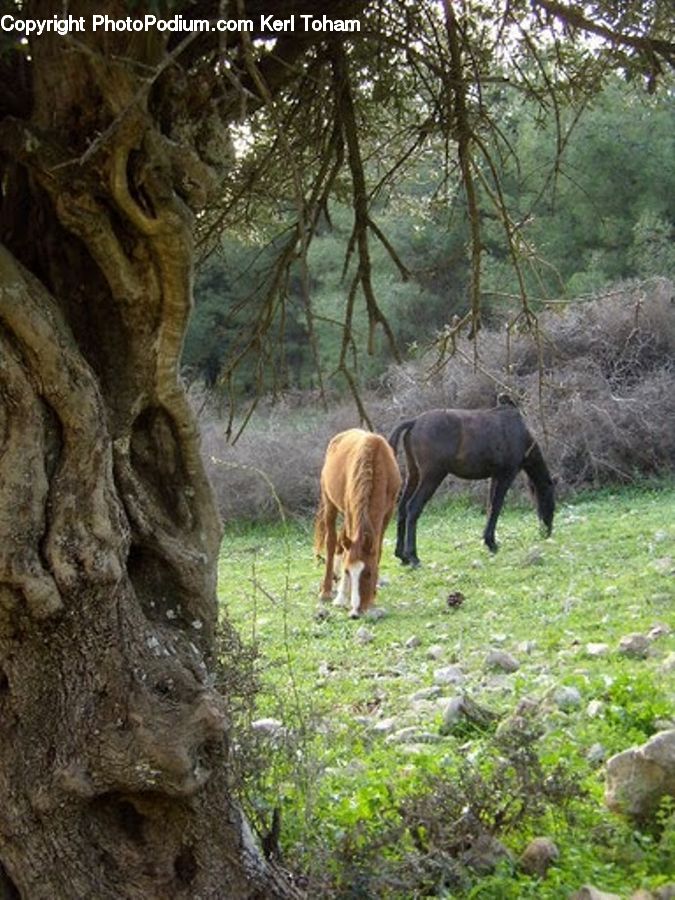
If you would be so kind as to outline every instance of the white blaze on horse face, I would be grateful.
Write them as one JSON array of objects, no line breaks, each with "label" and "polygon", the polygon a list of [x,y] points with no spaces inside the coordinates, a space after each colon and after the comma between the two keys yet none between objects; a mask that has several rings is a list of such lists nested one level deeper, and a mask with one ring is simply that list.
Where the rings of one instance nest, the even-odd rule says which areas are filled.
[{"label": "white blaze on horse face", "polygon": [[334,606],[339,607],[348,607],[347,592],[347,584],[350,576],[346,566],[343,566],[337,593],[333,603]]},{"label": "white blaze on horse face", "polygon": [[354,617],[358,616],[361,602],[360,597],[360,577],[362,572],[365,567],[365,563],[359,560],[349,566],[349,573],[351,580],[351,615]]}]

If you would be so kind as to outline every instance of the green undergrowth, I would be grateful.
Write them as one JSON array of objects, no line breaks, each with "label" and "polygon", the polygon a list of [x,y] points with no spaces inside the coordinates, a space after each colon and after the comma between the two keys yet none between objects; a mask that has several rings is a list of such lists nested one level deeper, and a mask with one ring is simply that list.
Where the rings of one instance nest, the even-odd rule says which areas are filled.
[{"label": "green undergrowth", "polygon": [[[413,572],[393,558],[394,526],[385,538],[378,603],[387,613],[383,618],[350,621],[344,611],[317,601],[321,568],[313,558],[311,523],[229,527],[223,539],[219,590],[223,610],[245,642],[255,644],[260,690],[241,715],[239,755],[243,774],[242,800],[261,835],[269,828],[274,807],[281,811],[281,850],[284,863],[302,877],[310,895],[332,897],[565,897],[585,882],[626,896],[641,887],[653,888],[673,878],[675,834],[671,807],[664,806],[658,821],[639,829],[604,808],[602,758],[644,741],[674,718],[675,679],[663,663],[675,649],[675,488],[671,485],[586,495],[559,506],[552,538],[542,541],[532,509],[508,503],[498,525],[499,553],[492,557],[481,543],[484,512],[464,500],[432,506],[419,521],[418,548],[424,567]],[[494,723],[441,733],[445,705],[460,692],[495,714]],[[516,862],[530,838],[543,835],[554,840],[561,854],[544,879],[523,874]],[[496,837],[510,853],[490,871],[476,871],[466,856],[478,834]],[[653,640],[647,659],[630,659],[618,652],[620,638],[632,632],[648,633],[658,623],[674,630]],[[510,738],[497,727],[526,698],[536,706],[528,726]],[[521,666],[511,674],[486,669],[485,656],[494,647],[512,654]],[[438,696],[418,696],[425,688],[434,692],[438,669],[458,665],[465,679],[461,685],[438,684]],[[578,690],[577,704],[562,708],[555,697],[562,686]],[[458,591],[465,597],[460,607],[449,608],[447,596]],[[276,720],[266,731],[248,726],[264,717]],[[608,645],[594,656],[593,644]]]}]

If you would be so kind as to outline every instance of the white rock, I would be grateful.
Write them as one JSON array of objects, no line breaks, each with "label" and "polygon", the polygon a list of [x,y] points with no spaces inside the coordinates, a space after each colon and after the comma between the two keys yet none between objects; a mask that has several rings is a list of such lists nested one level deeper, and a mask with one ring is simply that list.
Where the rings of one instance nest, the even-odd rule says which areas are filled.
[{"label": "white rock", "polygon": [[586,708],[586,714],[591,718],[596,718],[600,716],[604,709],[604,704],[601,700],[594,699],[589,702]]},{"label": "white rock", "polygon": [[607,757],[607,749],[600,743],[594,743],[588,750],[586,754],[586,758],[590,763],[595,764],[601,763]]},{"label": "white rock", "polygon": [[409,696],[411,701],[429,700],[437,698],[440,694],[441,690],[439,686],[433,686],[421,689]]},{"label": "white rock", "polygon": [[665,623],[655,623],[649,631],[647,637],[651,642],[663,636],[667,636],[671,633],[671,629],[669,625]]},{"label": "white rock", "polygon": [[520,663],[511,655],[505,651],[493,649],[489,651],[485,659],[485,664],[487,668],[500,670],[509,673],[517,671],[520,667]]},{"label": "white rock", "polygon": [[650,643],[649,639],[644,635],[640,633],[631,633],[621,638],[619,644],[619,652],[623,655],[630,657],[643,659],[647,657],[649,651]]},{"label": "white rock", "polygon": [[392,732],[398,721],[395,716],[376,721],[372,726],[372,730],[377,733],[387,733]]},{"label": "white rock", "polygon": [[435,670],[434,675],[434,682],[437,684],[461,684],[465,681],[465,677],[459,666],[447,666]]},{"label": "white rock", "polygon": [[367,628],[361,626],[357,631],[355,635],[355,639],[360,643],[365,644],[372,642],[374,640],[375,636],[373,632]]},{"label": "white rock", "polygon": [[606,766],[606,779],[605,802],[610,809],[639,820],[647,819],[655,813],[661,800],[666,796],[675,797],[675,729],[656,734],[643,745],[629,749],[611,757]]},{"label": "white rock", "polygon": [[581,695],[577,688],[570,686],[561,686],[555,691],[554,698],[556,705],[562,710],[577,708],[581,703]]}]

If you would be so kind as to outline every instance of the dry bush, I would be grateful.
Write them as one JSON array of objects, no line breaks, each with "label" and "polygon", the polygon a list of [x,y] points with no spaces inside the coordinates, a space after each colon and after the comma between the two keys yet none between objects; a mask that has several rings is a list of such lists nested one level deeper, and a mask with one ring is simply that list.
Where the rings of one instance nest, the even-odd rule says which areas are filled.
[{"label": "dry bush", "polygon": [[309,403],[299,408],[292,401],[287,400],[265,409],[255,416],[234,445],[227,442],[224,423],[209,414],[201,415],[202,450],[223,520],[276,520],[283,514],[306,515],[315,509],[318,498],[319,476],[326,447],[331,437],[338,432],[358,424],[356,412],[351,405],[337,406],[328,413],[323,412],[318,405]]},{"label": "dry bush", "polygon": [[479,336],[477,365],[474,359],[474,347],[467,341],[458,342],[458,351],[436,369],[432,357],[392,370],[389,380],[393,406],[404,416],[435,407],[467,408],[493,405],[499,392],[508,390],[523,410],[550,463],[566,489],[631,480],[638,476],[663,475],[672,472],[675,462],[675,306],[672,283],[664,279],[654,279],[647,283],[624,285],[590,301],[573,303],[545,311],[538,317],[537,332],[518,333],[504,325],[501,329],[483,331]]},{"label": "dry bush", "polygon": [[[493,406],[499,393],[507,390],[518,402],[564,490],[671,474],[675,465],[675,306],[672,283],[663,278],[621,286],[592,300],[556,306],[539,314],[536,334],[502,326],[480,332],[477,349],[466,339],[459,340],[456,353],[440,364],[432,353],[417,361],[393,368],[384,380],[382,391],[364,398],[375,429],[386,435],[398,421],[438,407],[472,408]],[[304,515],[314,510],[318,497],[319,475],[327,442],[337,432],[359,424],[356,408],[347,398],[335,403],[327,413],[308,395],[295,395],[257,412],[234,447],[226,442],[223,422],[212,412],[202,412],[203,451],[224,520],[279,518],[279,504],[286,513]],[[483,499],[485,487],[447,478],[442,491],[467,491]]]}]

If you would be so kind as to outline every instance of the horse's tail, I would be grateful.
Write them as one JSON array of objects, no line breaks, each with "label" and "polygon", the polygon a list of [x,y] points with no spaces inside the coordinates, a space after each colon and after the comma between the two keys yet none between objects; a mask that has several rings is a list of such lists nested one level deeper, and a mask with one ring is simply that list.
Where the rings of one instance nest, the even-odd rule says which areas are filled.
[{"label": "horse's tail", "polygon": [[389,436],[388,442],[395,454],[397,452],[398,446],[401,436],[412,428],[416,420],[415,418],[404,421],[396,426]]}]

